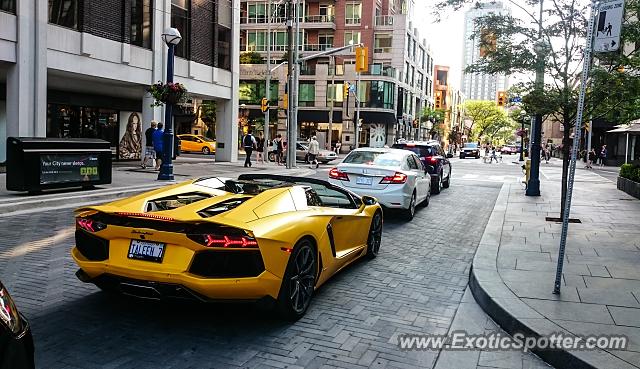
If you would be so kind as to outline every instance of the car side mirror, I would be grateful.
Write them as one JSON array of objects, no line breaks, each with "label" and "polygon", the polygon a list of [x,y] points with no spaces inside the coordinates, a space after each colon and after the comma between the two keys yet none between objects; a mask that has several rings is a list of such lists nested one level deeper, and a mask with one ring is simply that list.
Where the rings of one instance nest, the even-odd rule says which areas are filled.
[{"label": "car side mirror", "polygon": [[373,197],[365,195],[363,196],[362,197],[362,201],[365,205],[369,206],[377,204],[377,200]]}]

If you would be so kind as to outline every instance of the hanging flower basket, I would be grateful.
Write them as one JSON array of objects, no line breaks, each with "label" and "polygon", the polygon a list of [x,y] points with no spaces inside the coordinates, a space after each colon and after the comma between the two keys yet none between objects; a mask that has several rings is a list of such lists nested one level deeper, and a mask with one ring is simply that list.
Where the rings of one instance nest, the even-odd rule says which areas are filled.
[{"label": "hanging flower basket", "polygon": [[151,85],[148,90],[154,99],[152,106],[160,106],[164,104],[176,104],[185,102],[188,98],[188,93],[186,88],[183,84],[177,83],[169,83],[165,84],[159,81],[158,83]]},{"label": "hanging flower basket", "polygon": [[527,134],[527,130],[525,129],[518,128],[516,131],[516,135],[519,137],[525,137]]}]

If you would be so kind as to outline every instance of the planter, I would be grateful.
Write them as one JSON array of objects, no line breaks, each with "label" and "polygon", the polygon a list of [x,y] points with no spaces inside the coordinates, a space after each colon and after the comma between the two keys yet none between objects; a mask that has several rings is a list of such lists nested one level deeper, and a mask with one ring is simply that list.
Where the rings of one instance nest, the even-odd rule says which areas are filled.
[{"label": "planter", "polygon": [[640,200],[640,183],[622,177],[618,177],[617,184],[617,188],[622,191]]},{"label": "planter", "polygon": [[178,103],[182,97],[182,93],[178,92],[170,91],[166,94],[166,96],[163,102],[166,104],[170,104],[174,105]]}]

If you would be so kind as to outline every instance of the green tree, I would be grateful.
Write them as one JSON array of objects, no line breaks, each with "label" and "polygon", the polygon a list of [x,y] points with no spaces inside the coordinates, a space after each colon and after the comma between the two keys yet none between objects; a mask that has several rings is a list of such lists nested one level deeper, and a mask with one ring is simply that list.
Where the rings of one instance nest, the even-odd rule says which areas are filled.
[{"label": "green tree", "polygon": [[502,108],[498,107],[496,103],[492,101],[470,100],[464,103],[465,118],[470,121],[470,126],[467,127],[469,134],[469,140],[473,141],[490,138],[493,133],[504,127],[508,127],[511,122]]},{"label": "green tree", "polygon": [[[572,128],[576,120],[578,93],[584,57],[583,48],[585,44],[590,6],[587,1],[565,0],[546,0],[541,20],[536,12],[541,0],[506,0],[524,16],[522,20],[507,14],[491,14],[477,19],[473,38],[479,39],[484,52],[482,56],[465,71],[495,74],[507,74],[521,73],[532,75],[540,65],[537,61],[539,55],[544,61],[544,74],[549,76],[541,94],[537,89],[533,80],[520,83],[513,88],[523,99],[523,107],[529,113],[550,116],[564,125],[563,152],[563,167],[561,217],[564,212]],[[626,14],[622,30],[622,45],[634,45],[620,52],[596,55],[596,64],[590,76],[590,85],[584,117],[605,118],[617,123],[624,123],[640,114],[638,109],[640,92],[640,49],[636,43],[640,36],[640,26],[637,16],[640,12],[640,0],[627,0],[625,7]],[[436,6],[436,17],[449,10],[458,10],[468,4],[481,5],[474,0],[441,0]],[[540,40],[538,30],[543,30]]]},{"label": "green tree", "polygon": [[256,52],[252,51],[248,51],[250,52],[245,52],[240,54],[240,64],[264,64],[264,60],[260,54]]},{"label": "green tree", "polygon": [[196,114],[196,119],[199,117],[205,125],[207,127],[206,136],[210,138],[215,139],[215,128],[217,112],[217,105],[216,101],[212,100],[204,100],[198,107]]}]

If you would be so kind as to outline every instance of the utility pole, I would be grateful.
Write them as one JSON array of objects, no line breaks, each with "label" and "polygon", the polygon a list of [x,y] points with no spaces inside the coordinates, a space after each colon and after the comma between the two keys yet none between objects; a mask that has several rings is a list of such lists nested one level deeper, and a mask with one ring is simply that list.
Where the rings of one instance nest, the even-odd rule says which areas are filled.
[{"label": "utility pole", "polygon": [[293,0],[288,0],[287,19],[288,41],[287,39],[289,53],[288,56],[288,109],[287,142],[286,168],[290,169],[294,167],[296,158],[295,151],[295,139],[293,127],[297,124],[294,118],[294,111],[293,107],[294,101],[293,97],[294,81],[294,30],[293,26],[294,6]]},{"label": "utility pole", "polygon": [[269,160],[268,156],[269,152],[269,144],[270,107],[270,103],[271,95],[270,97],[271,79],[271,40],[272,36],[271,31],[271,0],[268,0],[267,7],[267,36],[267,50],[266,83],[266,87],[265,96],[267,100],[267,110],[265,111],[264,134],[264,138],[265,142],[264,144],[263,157],[268,164]]},{"label": "utility pole", "polygon": [[331,150],[332,138],[332,130],[334,107],[334,103],[337,93],[335,86],[335,56],[332,55],[330,58],[330,62],[329,66],[331,73],[332,79],[331,77],[331,82],[332,96],[330,100],[330,108],[328,124],[327,150]]},{"label": "utility pole", "polygon": [[356,120],[354,129],[355,131],[355,148],[356,150],[359,146],[360,123],[360,102],[359,98],[360,86],[361,79],[360,78],[361,73],[359,71],[357,74],[356,90],[355,94],[356,108]]},{"label": "utility pole", "polygon": [[[543,117],[539,111],[535,113],[535,123],[532,127],[530,139],[531,143],[530,158],[531,162],[530,175],[526,191],[526,196],[540,196],[540,182],[539,178],[540,160],[542,123]],[[541,95],[544,89],[544,72],[545,66],[544,55],[543,30],[543,5],[544,1],[540,0],[539,28],[538,33],[538,39],[536,43],[537,63],[536,71],[535,88],[536,92]]]}]

